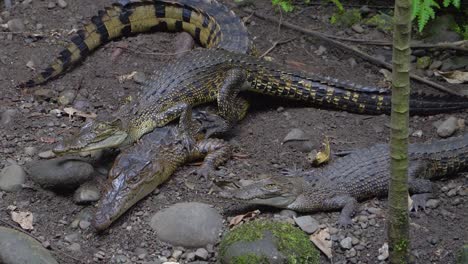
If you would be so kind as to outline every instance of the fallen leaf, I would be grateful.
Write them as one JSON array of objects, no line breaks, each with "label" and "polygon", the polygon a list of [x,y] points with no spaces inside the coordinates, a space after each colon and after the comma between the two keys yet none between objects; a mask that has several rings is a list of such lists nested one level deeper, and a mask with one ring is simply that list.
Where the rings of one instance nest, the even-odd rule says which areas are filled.
[{"label": "fallen leaf", "polygon": [[325,228],[314,234],[310,235],[309,239],[313,242],[316,247],[321,251],[330,259],[332,258],[332,243],[328,228]]},{"label": "fallen leaf", "polygon": [[319,152],[313,151],[307,156],[308,161],[312,163],[315,167],[316,166],[326,163],[330,161],[331,154],[331,150],[329,141],[328,137],[325,137],[324,141],[322,143],[322,148]]},{"label": "fallen leaf", "polygon": [[283,140],[282,143],[283,144],[289,141],[305,141],[309,140],[309,138],[301,129],[295,128],[288,132],[288,133]]},{"label": "fallen leaf", "polygon": [[454,71],[448,72],[434,71],[435,76],[439,76],[446,80],[448,83],[455,84],[461,84],[467,82],[468,82],[468,72],[464,72],[456,70]]},{"label": "fallen leaf", "polygon": [[12,211],[11,214],[12,220],[20,225],[22,229],[27,230],[32,230],[33,228],[33,224],[32,226],[33,220],[33,214],[30,212],[21,212],[23,211],[18,212]]},{"label": "fallen leaf", "polygon": [[260,213],[259,209],[254,211],[248,212],[245,214],[238,215],[234,217],[230,220],[229,227],[230,228],[231,228],[237,225],[242,222],[247,222],[245,221],[251,220],[258,216]]},{"label": "fallen leaf", "polygon": [[129,74],[122,75],[117,77],[118,78],[118,82],[121,83],[126,82],[124,81],[131,80],[137,73],[137,71],[134,71]]},{"label": "fallen leaf", "polygon": [[67,107],[69,108],[64,108],[63,112],[69,115],[70,117],[70,118],[74,116],[79,116],[81,117],[94,119],[98,116],[94,113],[87,113],[76,109],[72,107]]}]

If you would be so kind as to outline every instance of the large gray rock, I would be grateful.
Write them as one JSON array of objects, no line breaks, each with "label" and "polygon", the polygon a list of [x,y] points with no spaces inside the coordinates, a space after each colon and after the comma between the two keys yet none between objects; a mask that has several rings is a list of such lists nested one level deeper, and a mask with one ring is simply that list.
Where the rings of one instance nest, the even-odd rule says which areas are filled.
[{"label": "large gray rock", "polygon": [[7,166],[0,171],[0,190],[7,191],[17,191],[21,189],[22,188],[22,184],[25,182],[25,178],[26,174],[22,167],[16,164],[12,164],[12,165]]},{"label": "large gray rock", "polygon": [[437,133],[439,136],[444,138],[452,136],[458,129],[458,118],[451,116],[441,123],[437,128]]},{"label": "large gray rock", "polygon": [[28,263],[41,264],[59,264],[52,256],[39,242],[32,238],[18,231],[8,228],[0,227],[0,262],[10,264],[24,264]]},{"label": "large gray rock", "polygon": [[41,160],[28,165],[26,169],[32,180],[39,184],[44,188],[52,189],[58,191],[64,191],[77,188],[78,186],[87,181],[93,176],[94,170],[93,166],[82,160],[78,159],[72,159],[58,158],[60,159],[45,160]]},{"label": "large gray rock", "polygon": [[209,244],[215,244],[217,241],[222,228],[222,217],[215,209],[206,204],[194,202],[189,203],[179,203],[160,211],[153,216],[151,220],[150,225],[156,232],[160,240],[175,245],[187,247],[203,247]]}]

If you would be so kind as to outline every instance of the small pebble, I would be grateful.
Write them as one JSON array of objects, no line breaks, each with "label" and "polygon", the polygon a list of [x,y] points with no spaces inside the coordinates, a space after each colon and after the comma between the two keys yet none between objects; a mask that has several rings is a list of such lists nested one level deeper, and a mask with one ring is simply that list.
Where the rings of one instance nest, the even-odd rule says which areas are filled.
[{"label": "small pebble", "polygon": [[57,2],[58,6],[62,8],[66,8],[67,6],[67,2],[64,0],[57,0]]},{"label": "small pebble", "polygon": [[25,30],[25,26],[23,21],[21,19],[17,18],[13,19],[12,19],[7,22],[7,25],[10,32],[22,32]]},{"label": "small pebble", "polygon": [[47,6],[48,9],[52,9],[56,7],[56,3],[53,2],[49,2]]},{"label": "small pebble", "polygon": [[340,246],[344,249],[351,249],[352,247],[352,239],[351,237],[348,237],[344,238],[344,239],[340,241]]},{"label": "small pebble", "polygon": [[360,33],[360,34],[364,32],[364,30],[361,25],[357,24],[354,24],[352,27],[352,28],[355,32]]},{"label": "small pebble", "polygon": [[307,216],[303,216],[294,218],[294,220],[299,227],[305,232],[309,234],[311,234],[315,232],[319,227],[319,222],[310,216],[308,214]]},{"label": "small pebble", "polygon": [[85,220],[81,220],[79,224],[79,227],[84,230],[85,229],[87,229],[91,224],[89,221]]},{"label": "small pebble", "polygon": [[41,158],[44,159],[50,159],[56,157],[55,153],[53,152],[51,151],[53,150],[49,150],[47,151],[41,152],[37,155]]},{"label": "small pebble", "polygon": [[440,202],[439,200],[435,199],[429,199],[426,203],[426,207],[433,209],[437,208],[439,206]]},{"label": "small pebble", "polygon": [[451,116],[441,123],[437,128],[437,133],[440,137],[445,138],[452,136],[458,129],[458,118]]},{"label": "small pebble", "polygon": [[198,248],[200,249],[197,249],[195,253],[196,257],[202,260],[207,260],[209,255],[209,254],[207,250],[203,248]]}]

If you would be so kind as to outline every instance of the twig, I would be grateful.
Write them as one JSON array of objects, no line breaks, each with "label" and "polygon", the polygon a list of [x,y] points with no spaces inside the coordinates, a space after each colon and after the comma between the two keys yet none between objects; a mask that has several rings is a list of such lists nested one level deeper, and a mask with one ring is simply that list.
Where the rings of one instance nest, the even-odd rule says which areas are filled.
[{"label": "twig", "polygon": [[[377,59],[357,49],[357,47],[351,46],[332,39],[321,33],[316,31],[306,29],[282,20],[282,25],[286,27],[303,33],[317,38],[329,43],[337,47],[350,51],[354,53],[360,57],[365,59],[375,64],[388,69],[392,71],[392,65],[383,61]],[[426,84],[436,89],[456,96],[465,97],[457,92],[431,81],[414,74],[410,74],[411,78]],[[269,21],[276,24],[278,21],[277,19],[269,16],[265,16],[260,14],[259,13],[245,7],[244,11],[249,13],[254,12],[254,16],[255,16],[261,19]]]},{"label": "twig", "polygon": [[[450,42],[443,42],[430,44],[416,43],[411,43],[411,48],[424,48],[431,49],[429,48],[440,49],[451,49],[460,51],[464,52],[468,52],[468,48],[463,47],[464,45],[468,45],[468,40],[462,40],[464,41]],[[389,46],[394,45],[390,42],[384,41],[377,41],[362,39],[356,39],[343,37],[339,37],[321,33],[325,36],[332,39],[359,43],[363,45]]]},{"label": "twig", "polygon": [[288,43],[296,39],[296,37],[292,37],[294,38],[285,39],[287,40],[278,41],[274,41],[273,45],[263,53],[263,54],[259,56],[259,58],[263,58],[265,56],[275,48],[276,46]]}]

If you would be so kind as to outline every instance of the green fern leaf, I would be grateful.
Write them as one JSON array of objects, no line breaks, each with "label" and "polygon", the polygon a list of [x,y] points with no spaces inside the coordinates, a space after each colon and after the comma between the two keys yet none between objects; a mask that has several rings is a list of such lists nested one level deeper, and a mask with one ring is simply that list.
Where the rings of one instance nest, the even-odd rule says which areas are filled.
[{"label": "green fern leaf", "polygon": [[443,6],[446,7],[448,7],[450,4],[452,0],[444,0],[443,2]]},{"label": "green fern leaf", "polygon": [[423,0],[423,2],[421,3],[419,12],[416,15],[418,19],[418,30],[421,32],[427,23],[431,18],[435,18],[435,13],[434,8],[440,8],[439,4],[433,0]]},{"label": "green fern leaf", "polygon": [[411,14],[412,20],[417,17],[420,11],[420,8],[422,4],[421,5],[421,0],[412,0],[412,16]]}]

